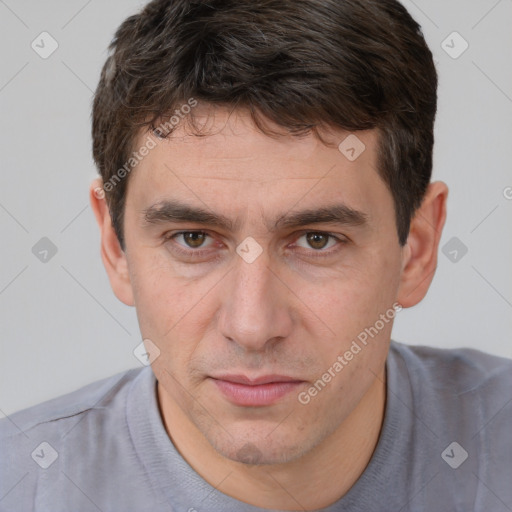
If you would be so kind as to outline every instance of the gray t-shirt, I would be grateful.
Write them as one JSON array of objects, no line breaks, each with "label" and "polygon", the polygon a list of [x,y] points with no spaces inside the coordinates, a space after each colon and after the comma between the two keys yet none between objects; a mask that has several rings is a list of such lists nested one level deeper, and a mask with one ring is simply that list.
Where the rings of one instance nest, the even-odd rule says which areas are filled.
[{"label": "gray t-shirt", "polygon": [[[134,511],[219,512],[263,510],[232,498],[218,491],[199,476],[178,453],[166,432],[158,408],[155,377],[150,367],[131,370],[91,384],[74,392],[16,413],[0,421],[0,512],[67,512],[76,511],[129,512]],[[405,345],[392,341],[387,363],[387,398],[383,428],[375,451],[366,469],[347,494],[322,512],[396,512],[400,511],[429,512],[506,512],[512,509],[512,361],[469,349],[447,350]]]}]

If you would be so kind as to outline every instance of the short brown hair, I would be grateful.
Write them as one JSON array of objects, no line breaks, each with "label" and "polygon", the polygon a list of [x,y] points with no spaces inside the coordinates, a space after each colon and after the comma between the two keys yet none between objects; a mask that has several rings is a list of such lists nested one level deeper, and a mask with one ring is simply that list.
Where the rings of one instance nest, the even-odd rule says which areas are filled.
[{"label": "short brown hair", "polygon": [[[431,54],[419,26],[397,0],[153,0],[140,13],[126,19],[117,30],[109,48],[111,52],[104,65],[94,99],[92,121],[93,156],[105,184],[126,164],[141,128],[154,129],[156,123],[192,98],[203,103],[248,109],[260,130],[270,135],[262,120],[269,119],[296,135],[312,132],[319,136],[319,128],[326,126],[353,131],[377,128],[379,135],[378,172],[388,186],[394,201],[398,238],[401,245],[406,242],[412,217],[423,198],[431,177],[434,121],[437,101],[437,75]],[[114,229],[124,251],[123,219],[127,177],[105,191]]]}]

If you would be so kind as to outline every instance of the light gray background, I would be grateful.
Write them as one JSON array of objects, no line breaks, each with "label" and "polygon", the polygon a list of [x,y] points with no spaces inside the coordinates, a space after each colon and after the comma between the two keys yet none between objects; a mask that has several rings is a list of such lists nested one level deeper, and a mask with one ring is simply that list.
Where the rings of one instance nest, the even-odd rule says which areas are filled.
[{"label": "light gray background", "polygon": [[[73,1],[0,0],[1,65],[0,70],[1,143],[0,206],[1,251],[0,284],[1,359],[0,364],[0,414],[4,415],[77,388],[90,382],[140,364],[131,351],[141,342],[135,310],[120,303],[112,293],[99,255],[99,235],[88,200],[88,184],[97,175],[91,156],[90,123],[91,100],[111,37],[118,25],[144,3],[139,1]],[[441,252],[437,272],[427,298],[419,305],[398,314],[392,337],[408,343],[447,347],[468,346],[512,358],[512,198],[512,151],[512,0],[404,0],[405,6],[422,25],[427,41],[433,50],[440,77],[439,112],[437,117],[434,179],[441,179],[449,185],[448,219],[440,246],[457,237],[469,250],[454,263]],[[60,46],[51,56],[43,60],[30,46],[43,30],[49,32]],[[440,45],[455,30],[469,43],[469,48],[455,60]],[[57,253],[44,264],[31,251],[40,238],[47,237],[57,246]],[[444,44],[461,50],[461,41],[451,36]]]}]

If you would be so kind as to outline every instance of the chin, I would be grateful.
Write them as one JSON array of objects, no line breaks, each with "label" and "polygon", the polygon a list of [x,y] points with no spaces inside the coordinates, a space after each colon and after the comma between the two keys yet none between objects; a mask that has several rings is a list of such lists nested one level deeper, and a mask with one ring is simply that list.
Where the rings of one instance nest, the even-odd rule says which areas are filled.
[{"label": "chin", "polygon": [[280,440],[274,439],[271,441],[265,438],[253,439],[234,439],[230,437],[226,437],[216,442],[210,442],[215,450],[222,456],[236,462],[248,465],[270,465],[285,464],[293,461],[301,457],[307,450],[302,442],[298,442],[292,445],[286,444]]}]

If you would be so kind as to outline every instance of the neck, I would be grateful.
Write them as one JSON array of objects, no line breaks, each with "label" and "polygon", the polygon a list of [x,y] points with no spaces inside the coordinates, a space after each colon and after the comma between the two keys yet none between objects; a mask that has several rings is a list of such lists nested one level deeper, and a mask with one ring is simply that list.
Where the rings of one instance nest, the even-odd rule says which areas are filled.
[{"label": "neck", "polygon": [[187,462],[201,477],[218,490],[238,500],[262,508],[286,510],[312,510],[327,507],[345,495],[363,473],[371,458],[378,441],[384,417],[386,398],[386,376],[384,367],[357,406],[335,432],[301,458],[285,464],[273,465],[248,465],[230,460],[217,453],[202,434],[189,420],[158,384],[158,394],[161,411],[165,427],[176,448]]}]

